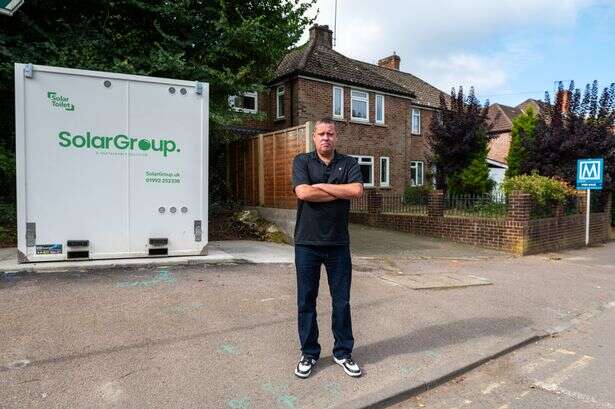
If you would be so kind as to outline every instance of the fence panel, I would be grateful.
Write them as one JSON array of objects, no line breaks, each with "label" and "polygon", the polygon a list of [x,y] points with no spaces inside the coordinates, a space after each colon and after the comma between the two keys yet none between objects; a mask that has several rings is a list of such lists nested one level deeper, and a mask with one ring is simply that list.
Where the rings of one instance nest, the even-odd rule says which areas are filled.
[{"label": "fence panel", "polygon": [[449,194],[445,196],[444,211],[444,216],[455,217],[476,217],[499,218],[505,218],[507,214],[507,198],[505,194],[501,193],[492,193],[494,194],[472,195],[459,195]]},{"label": "fence panel", "polygon": [[368,211],[368,198],[367,193],[365,193],[360,197],[355,199],[351,199],[350,212],[357,213],[367,213]]},{"label": "fence panel", "polygon": [[389,213],[412,214],[420,215],[427,214],[428,195],[416,195],[412,197],[406,197],[402,194],[398,193],[386,193],[382,195],[382,213]]},{"label": "fence panel", "polygon": [[280,130],[237,141],[229,146],[229,177],[232,188],[234,199],[240,203],[249,205],[282,208],[294,208],[296,204],[296,198],[292,190],[292,160],[297,154],[306,152],[308,140],[305,136],[309,134],[312,124],[309,122],[303,125]]}]

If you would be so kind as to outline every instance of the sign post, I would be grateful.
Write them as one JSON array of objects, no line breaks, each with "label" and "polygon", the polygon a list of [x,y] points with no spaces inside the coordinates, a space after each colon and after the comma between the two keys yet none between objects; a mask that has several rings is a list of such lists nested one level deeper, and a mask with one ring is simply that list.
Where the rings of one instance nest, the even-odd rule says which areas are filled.
[{"label": "sign post", "polygon": [[24,0],[0,0],[0,14],[4,14],[7,15],[12,16],[15,11],[23,4]]},{"label": "sign post", "polygon": [[577,160],[577,175],[576,184],[577,190],[585,190],[587,191],[585,240],[586,245],[589,245],[589,235],[591,204],[591,190],[600,190],[603,188],[604,162],[603,158],[597,158],[593,159],[581,159]]}]

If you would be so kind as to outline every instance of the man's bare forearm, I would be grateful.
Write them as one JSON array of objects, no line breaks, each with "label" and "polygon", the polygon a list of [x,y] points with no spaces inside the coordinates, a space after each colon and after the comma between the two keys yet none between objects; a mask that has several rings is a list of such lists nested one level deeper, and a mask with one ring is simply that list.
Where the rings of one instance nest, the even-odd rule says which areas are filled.
[{"label": "man's bare forearm", "polygon": [[308,185],[300,185],[296,187],[295,192],[298,198],[305,201],[314,202],[329,202],[337,199],[337,197],[321,189]]},{"label": "man's bare forearm", "polygon": [[363,185],[360,183],[350,183],[348,184],[318,184],[312,185],[312,187],[320,189],[333,196],[340,199],[346,199],[348,200],[359,197],[363,194]]}]

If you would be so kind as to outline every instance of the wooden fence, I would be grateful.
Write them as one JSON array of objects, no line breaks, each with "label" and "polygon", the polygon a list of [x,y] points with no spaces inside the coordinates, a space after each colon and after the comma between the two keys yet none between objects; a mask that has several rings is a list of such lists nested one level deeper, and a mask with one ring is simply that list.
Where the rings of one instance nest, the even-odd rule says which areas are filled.
[{"label": "wooden fence", "polygon": [[308,122],[303,125],[263,134],[237,141],[229,145],[228,150],[227,175],[235,200],[243,205],[282,208],[296,208],[296,199],[292,190],[292,161],[297,154],[311,151],[311,137],[313,126],[313,122]]}]

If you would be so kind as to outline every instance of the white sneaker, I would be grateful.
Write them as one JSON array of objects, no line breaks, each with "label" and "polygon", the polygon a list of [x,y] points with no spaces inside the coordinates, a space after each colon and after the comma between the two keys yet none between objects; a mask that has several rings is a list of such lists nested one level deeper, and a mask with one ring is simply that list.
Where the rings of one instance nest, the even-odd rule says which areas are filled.
[{"label": "white sneaker", "polygon": [[357,363],[354,362],[350,356],[346,358],[342,359],[338,359],[334,356],[334,361],[341,366],[348,375],[354,377],[360,377],[362,374],[360,368]]},{"label": "white sneaker", "polygon": [[295,371],[295,375],[301,378],[305,378],[309,377],[313,368],[316,363],[316,360],[310,357],[307,357],[302,355],[296,367]]}]

